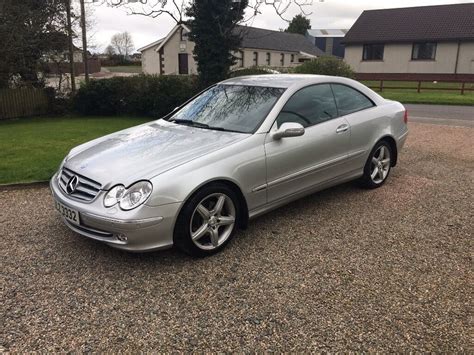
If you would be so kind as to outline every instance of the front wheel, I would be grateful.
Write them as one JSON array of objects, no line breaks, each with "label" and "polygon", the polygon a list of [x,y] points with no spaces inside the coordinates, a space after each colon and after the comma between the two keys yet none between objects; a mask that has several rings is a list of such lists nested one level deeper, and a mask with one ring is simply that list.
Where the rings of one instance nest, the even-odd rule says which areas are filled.
[{"label": "front wheel", "polygon": [[205,256],[213,254],[221,250],[230,240],[234,234],[239,216],[238,203],[237,197],[233,190],[224,184],[215,184],[204,187],[200,190],[187,201],[180,214],[177,220],[174,233],[174,241],[178,248],[191,255],[198,256]]},{"label": "front wheel", "polygon": [[392,153],[390,145],[384,141],[379,141],[376,145],[371,152],[364,168],[364,174],[361,181],[364,186],[368,188],[377,188],[383,185],[388,177],[391,169],[391,161]]}]

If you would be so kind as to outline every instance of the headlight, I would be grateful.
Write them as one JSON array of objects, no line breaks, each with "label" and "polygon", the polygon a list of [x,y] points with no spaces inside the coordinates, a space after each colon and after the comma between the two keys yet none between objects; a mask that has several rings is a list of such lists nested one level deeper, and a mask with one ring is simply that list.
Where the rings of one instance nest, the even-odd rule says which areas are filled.
[{"label": "headlight", "polygon": [[139,206],[145,202],[151,194],[152,190],[152,184],[147,181],[139,181],[131,186],[127,189],[122,185],[118,185],[114,187],[105,195],[104,200],[104,207],[111,207],[118,203],[121,209],[126,210],[130,210],[135,208]]},{"label": "headlight", "polygon": [[118,185],[114,187],[105,195],[104,200],[104,206],[107,207],[111,207],[118,203],[124,194],[126,190],[124,186],[122,185]]}]

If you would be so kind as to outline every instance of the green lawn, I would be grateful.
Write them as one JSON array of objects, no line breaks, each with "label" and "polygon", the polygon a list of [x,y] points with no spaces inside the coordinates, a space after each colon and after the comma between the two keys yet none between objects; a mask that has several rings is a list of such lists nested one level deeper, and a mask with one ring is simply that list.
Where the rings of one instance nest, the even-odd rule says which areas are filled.
[{"label": "green lawn", "polygon": [[[440,82],[436,83],[430,82],[422,82],[421,92],[417,94],[417,82],[409,81],[384,81],[384,90],[380,93],[378,87],[380,83],[379,81],[362,81],[363,84],[371,87],[385,98],[395,100],[404,103],[432,104],[455,105],[474,105],[474,91],[465,91],[464,95],[460,95],[460,91],[442,90],[423,90],[423,88],[460,88],[462,84],[449,82]],[[467,83],[465,88],[474,88],[474,83]],[[413,89],[392,89],[389,87],[407,87]]]},{"label": "green lawn", "polygon": [[114,117],[60,117],[56,118],[35,118],[12,120],[0,122],[0,184],[48,180],[53,174],[62,160],[72,147],[100,136],[149,121],[149,118]]},{"label": "green lawn", "polygon": [[107,69],[111,72],[128,73],[142,73],[142,66],[130,65],[128,66],[114,66],[104,67]]}]

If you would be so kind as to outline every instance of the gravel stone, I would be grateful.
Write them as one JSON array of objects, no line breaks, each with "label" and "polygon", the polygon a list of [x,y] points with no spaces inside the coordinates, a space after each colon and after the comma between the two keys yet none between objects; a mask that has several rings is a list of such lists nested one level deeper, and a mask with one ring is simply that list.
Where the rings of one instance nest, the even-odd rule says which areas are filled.
[{"label": "gravel stone", "polygon": [[4,189],[0,191],[0,258],[1,262],[0,297],[1,304],[0,351],[94,352],[249,351],[369,351],[402,352],[410,351],[473,352],[471,315],[473,302],[472,243],[473,227],[474,129],[411,123],[409,139],[386,185],[378,190],[364,190],[351,183],[336,187],[297,201],[252,221],[247,230],[240,232],[223,252],[206,259],[191,258],[174,250],[144,254],[129,254],[77,235],[65,228],[53,208],[51,195],[46,187]]}]

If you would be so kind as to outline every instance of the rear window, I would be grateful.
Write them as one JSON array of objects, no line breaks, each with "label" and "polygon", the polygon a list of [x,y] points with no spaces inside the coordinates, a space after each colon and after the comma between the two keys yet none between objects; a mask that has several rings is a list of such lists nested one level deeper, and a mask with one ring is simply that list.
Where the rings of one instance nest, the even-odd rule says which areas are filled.
[{"label": "rear window", "polygon": [[332,87],[334,94],[338,110],[339,116],[341,116],[373,107],[374,103],[366,96],[360,92],[354,89],[344,85],[336,84],[332,84]]}]

